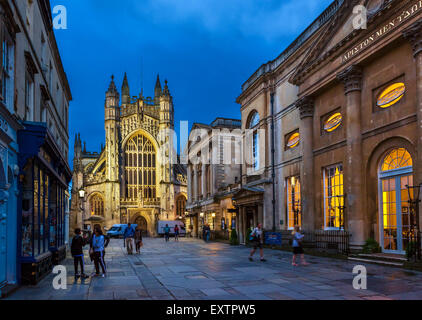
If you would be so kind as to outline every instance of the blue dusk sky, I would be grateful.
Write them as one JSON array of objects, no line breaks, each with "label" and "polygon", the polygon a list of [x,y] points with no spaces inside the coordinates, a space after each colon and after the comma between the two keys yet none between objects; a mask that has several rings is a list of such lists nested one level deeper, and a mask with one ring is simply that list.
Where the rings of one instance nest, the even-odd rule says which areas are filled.
[{"label": "blue dusk sky", "polygon": [[51,6],[64,5],[67,10],[67,30],[55,30],[57,41],[73,97],[70,107],[70,164],[73,157],[74,134],[80,131],[82,140],[86,141],[88,151],[100,151],[100,146],[104,141],[104,98],[112,73],[119,91],[122,83],[124,72],[128,74],[131,95],[139,94],[143,79],[144,95],[152,97],[157,73],[162,81],[167,78],[175,109],[175,126],[178,133],[179,121],[189,121],[189,128],[195,122],[210,124],[216,117],[240,118],[240,107],[235,101],[241,92],[241,86],[263,63],[276,58],[333,0],[100,0],[51,0]]}]

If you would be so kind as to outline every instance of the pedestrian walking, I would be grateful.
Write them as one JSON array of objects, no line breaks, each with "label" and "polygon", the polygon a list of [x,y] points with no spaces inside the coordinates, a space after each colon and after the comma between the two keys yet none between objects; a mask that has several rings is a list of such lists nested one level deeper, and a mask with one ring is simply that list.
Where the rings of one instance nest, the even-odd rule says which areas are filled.
[{"label": "pedestrian walking", "polygon": [[257,227],[252,230],[254,231],[251,232],[249,240],[250,240],[253,246],[253,248],[250,254],[249,259],[251,261],[253,261],[253,257],[257,249],[259,248],[260,252],[260,260],[261,262],[265,262],[263,251],[263,235],[262,224],[258,223]]},{"label": "pedestrian walking", "polygon": [[301,259],[302,265],[309,265],[306,261],[304,255],[304,251],[302,246],[302,242],[304,237],[305,236],[301,233],[299,225],[295,225],[293,233],[292,231],[293,238],[292,242],[293,252],[292,265],[294,266],[298,266],[297,262],[296,264],[297,255],[301,255]]},{"label": "pedestrian walking", "polygon": [[[88,242],[87,237],[85,234],[82,238],[81,233],[81,229],[79,228],[74,229],[75,235],[72,240],[71,245],[71,254],[74,260],[74,267],[75,277],[77,278],[82,277],[80,278],[84,279],[88,277],[84,272],[84,257],[83,248]],[[78,272],[78,268],[80,264],[81,272],[81,273]]]},{"label": "pedestrian walking", "polygon": [[167,223],[165,227],[164,226],[165,241],[168,242],[169,240],[170,232],[170,228]]},{"label": "pedestrian walking", "polygon": [[142,246],[143,245],[142,240],[142,230],[139,228],[138,227],[135,231],[135,237],[134,235],[136,250],[137,254],[140,254],[140,249]]},{"label": "pedestrian walking", "polygon": [[178,241],[179,239],[179,229],[178,225],[175,225],[174,229],[175,237],[175,241]]},{"label": "pedestrian walking", "polygon": [[99,268],[101,265],[102,272],[101,276],[104,277],[106,276],[106,266],[104,258],[105,244],[105,238],[102,232],[101,228],[95,228],[94,230],[94,234],[93,234],[91,243],[92,247],[92,253],[94,258],[94,262],[96,271],[95,274],[96,276],[100,275],[100,271]]},{"label": "pedestrian walking", "polygon": [[135,232],[134,228],[131,225],[131,223],[128,223],[128,225],[124,232],[124,242],[125,240],[128,255],[132,255],[133,253],[134,240]]}]

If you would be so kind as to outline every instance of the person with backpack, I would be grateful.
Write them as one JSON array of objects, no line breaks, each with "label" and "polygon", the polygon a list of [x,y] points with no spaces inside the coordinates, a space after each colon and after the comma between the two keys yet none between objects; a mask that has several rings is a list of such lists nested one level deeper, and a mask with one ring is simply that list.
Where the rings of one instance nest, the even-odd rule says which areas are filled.
[{"label": "person with backpack", "polygon": [[128,223],[128,225],[124,232],[124,242],[125,240],[128,255],[132,255],[133,253],[133,244],[135,235],[135,231],[133,227],[132,228],[131,223]]},{"label": "person with backpack", "polygon": [[176,224],[174,228],[175,237],[175,241],[178,241],[179,235],[179,228],[177,224]]},{"label": "person with backpack", "polygon": [[[79,228],[74,229],[75,235],[72,240],[71,245],[71,254],[74,260],[75,279],[80,277],[84,279],[88,277],[84,272],[84,258],[83,247],[88,243],[87,238],[85,234],[82,238],[81,233],[81,229]],[[78,272],[78,270],[79,264],[81,269],[81,273]]]},{"label": "person with backpack", "polygon": [[297,254],[301,256],[302,265],[309,265],[306,261],[304,255],[304,249],[303,251],[302,243],[304,236],[300,231],[300,227],[296,224],[292,233],[293,237],[292,242],[293,252],[292,265],[295,266],[299,266],[296,263]]},{"label": "person with backpack", "polygon": [[138,227],[135,231],[135,233],[134,237],[136,250],[137,254],[140,254],[140,249],[142,246],[142,230],[139,228]]},{"label": "person with backpack", "polygon": [[170,232],[170,228],[167,223],[165,227],[164,226],[165,241],[168,242],[169,240]]},{"label": "person with backpack", "polygon": [[106,277],[106,266],[104,258],[105,246],[105,238],[102,232],[101,228],[96,228],[94,229],[94,233],[91,240],[92,246],[91,248],[94,260],[95,267],[96,271],[95,274],[97,277],[100,273],[99,268],[101,265],[102,273],[102,277]]},{"label": "person with backpack", "polygon": [[255,253],[258,248],[260,249],[260,260],[261,262],[265,262],[263,251],[263,235],[262,224],[258,223],[257,227],[252,230],[254,231],[251,232],[249,240],[250,240],[253,246],[253,248],[250,254],[249,259],[251,261],[253,261],[253,257]]}]

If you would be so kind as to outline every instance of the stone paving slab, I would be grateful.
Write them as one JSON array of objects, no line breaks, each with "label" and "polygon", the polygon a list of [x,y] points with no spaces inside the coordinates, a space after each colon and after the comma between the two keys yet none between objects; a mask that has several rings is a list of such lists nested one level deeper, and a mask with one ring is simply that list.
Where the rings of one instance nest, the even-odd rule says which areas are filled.
[{"label": "stone paving slab", "polygon": [[[355,264],[348,261],[316,257],[307,257],[311,265],[306,267],[292,267],[291,262],[292,253],[266,249],[264,254],[268,262],[260,262],[257,255],[253,263],[248,260],[250,249],[243,246],[232,246],[222,243],[205,243],[200,240],[183,238],[178,242],[171,241],[167,243],[160,239],[145,238],[141,255],[127,255],[121,239],[112,240],[106,251],[106,259],[108,273],[106,278],[94,277],[82,281],[73,277],[73,260],[69,257],[61,263],[66,266],[68,273],[66,290],[54,290],[51,284],[55,275],[51,274],[46,277],[36,286],[23,286],[7,299],[24,300],[47,300],[51,299],[82,300],[130,300],[134,299],[147,300],[268,300],[290,300],[294,299],[309,300],[374,300],[403,299],[418,300],[422,299],[422,273],[394,268],[366,264],[368,277],[368,290],[355,290],[352,286],[353,275],[352,271]],[[95,270],[86,250],[85,255],[86,271],[89,275]]]}]

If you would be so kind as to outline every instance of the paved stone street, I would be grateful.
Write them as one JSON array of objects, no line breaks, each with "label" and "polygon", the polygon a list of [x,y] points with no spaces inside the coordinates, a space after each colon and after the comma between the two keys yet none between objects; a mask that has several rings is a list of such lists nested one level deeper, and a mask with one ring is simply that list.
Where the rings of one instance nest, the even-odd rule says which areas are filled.
[{"label": "paved stone street", "polygon": [[[340,260],[307,256],[310,266],[291,267],[291,253],[273,250],[265,250],[267,262],[260,262],[257,255],[254,262],[248,261],[249,249],[242,246],[235,247],[221,243],[205,243],[199,240],[189,239],[182,239],[177,243],[172,239],[167,245],[163,239],[145,239],[141,255],[126,256],[122,240],[112,240],[106,252],[108,271],[108,277],[74,281],[73,273],[73,260],[69,258],[65,260],[68,273],[68,286],[66,290],[54,290],[52,284],[53,274],[49,275],[37,286],[23,287],[7,299],[158,299],[162,300],[171,299],[191,300],[196,299],[236,300],[299,299],[368,299],[372,300],[387,299],[422,299],[422,273],[368,264],[368,290],[354,290],[352,284],[354,263]],[[87,273],[91,274],[94,268],[86,253]]]}]

